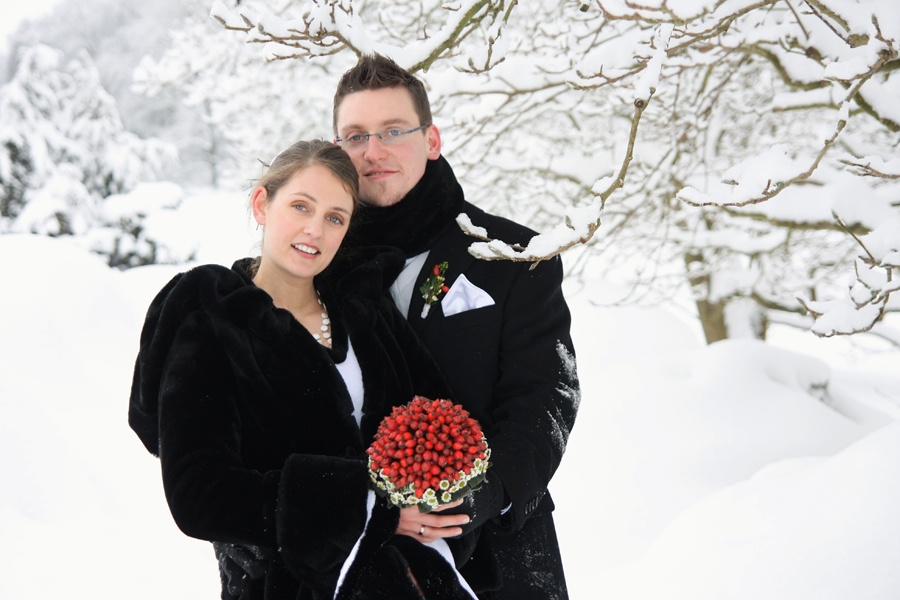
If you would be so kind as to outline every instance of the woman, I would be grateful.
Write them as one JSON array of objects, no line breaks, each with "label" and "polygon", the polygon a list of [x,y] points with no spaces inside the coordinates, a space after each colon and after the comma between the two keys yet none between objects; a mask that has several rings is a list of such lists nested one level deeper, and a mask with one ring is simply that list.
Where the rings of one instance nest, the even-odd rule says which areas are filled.
[{"label": "woman", "polygon": [[[409,536],[397,535],[401,511],[384,506],[369,490],[365,452],[382,417],[417,394],[447,398],[448,391],[435,366],[383,293],[402,266],[402,256],[386,253],[335,260],[356,208],[359,179],[350,159],[340,148],[325,141],[300,142],[279,154],[250,196],[254,218],[264,229],[261,257],[238,261],[230,270],[216,265],[201,266],[176,276],[156,297],[148,311],[135,370],[128,421],[150,452],[160,457],[166,497],[177,525],[188,535],[214,542],[222,573],[222,598],[308,599],[329,598],[471,598],[466,585],[446,559]],[[461,533],[457,527],[431,531],[420,525],[417,530],[424,542]],[[450,541],[458,548],[468,547],[466,537]],[[459,514],[459,526],[469,518]]]}]

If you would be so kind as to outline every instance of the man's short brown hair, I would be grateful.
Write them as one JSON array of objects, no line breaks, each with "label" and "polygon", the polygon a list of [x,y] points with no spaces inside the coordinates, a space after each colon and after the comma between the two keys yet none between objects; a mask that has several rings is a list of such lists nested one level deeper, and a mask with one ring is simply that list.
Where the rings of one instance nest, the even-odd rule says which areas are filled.
[{"label": "man's short brown hair", "polygon": [[338,84],[333,103],[333,130],[337,136],[337,121],[338,109],[344,97],[352,93],[368,90],[376,90],[388,88],[404,88],[408,90],[412,99],[414,108],[420,121],[418,125],[428,125],[432,124],[430,105],[424,85],[420,80],[398,65],[390,58],[377,54],[362,56],[354,67],[344,73]]}]

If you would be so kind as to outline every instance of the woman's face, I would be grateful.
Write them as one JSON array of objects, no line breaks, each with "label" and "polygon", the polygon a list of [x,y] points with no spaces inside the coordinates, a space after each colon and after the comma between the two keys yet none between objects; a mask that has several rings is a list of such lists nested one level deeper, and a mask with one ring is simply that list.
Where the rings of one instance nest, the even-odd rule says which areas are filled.
[{"label": "woman's face", "polygon": [[314,277],[329,265],[344,239],[353,212],[354,204],[352,197],[339,178],[323,165],[313,165],[298,171],[270,198],[262,187],[256,191],[253,200],[253,212],[257,222],[266,227],[264,236],[261,268],[285,276],[305,279]]}]

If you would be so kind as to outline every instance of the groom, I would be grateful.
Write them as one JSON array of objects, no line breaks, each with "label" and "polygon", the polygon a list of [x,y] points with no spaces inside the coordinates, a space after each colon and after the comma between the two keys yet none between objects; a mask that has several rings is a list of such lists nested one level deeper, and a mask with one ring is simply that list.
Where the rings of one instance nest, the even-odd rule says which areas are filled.
[{"label": "groom", "polygon": [[[454,222],[458,214],[466,213],[475,225],[486,228],[491,237],[520,244],[528,243],[534,232],[511,221],[487,214],[468,202],[449,164],[441,155],[441,142],[423,83],[384,56],[363,56],[340,80],[334,99],[333,125],[337,142],[349,153],[360,175],[360,196],[365,205],[356,233],[358,244],[398,246],[407,256],[406,267],[390,289],[395,302],[438,362],[460,403],[482,424],[492,451],[489,481],[458,509],[472,517],[468,528],[483,525],[479,546],[463,571],[483,600],[562,600],[568,597],[552,513],[554,506],[546,488],[562,458],[580,398],[570,331],[570,315],[561,290],[562,266],[558,257],[541,263],[531,271],[526,263],[476,260],[466,249],[474,240],[464,234]],[[444,537],[443,528],[459,521],[433,513],[406,525],[405,534]],[[427,283],[436,284],[436,298],[419,291]]]}]

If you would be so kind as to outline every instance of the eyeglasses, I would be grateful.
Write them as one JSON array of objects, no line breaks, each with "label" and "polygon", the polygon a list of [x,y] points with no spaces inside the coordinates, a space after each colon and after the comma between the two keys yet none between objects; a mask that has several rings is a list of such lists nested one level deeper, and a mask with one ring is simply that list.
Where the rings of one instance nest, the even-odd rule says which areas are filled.
[{"label": "eyeglasses", "polygon": [[388,144],[399,144],[405,141],[409,134],[427,128],[431,124],[426,124],[410,130],[403,130],[397,127],[391,127],[375,133],[355,133],[350,135],[345,138],[336,138],[335,142],[345,149],[350,148],[360,148],[366,145],[370,137],[377,136],[381,142]]}]

